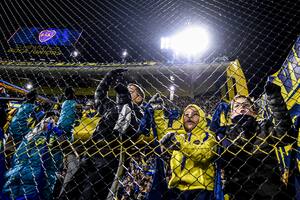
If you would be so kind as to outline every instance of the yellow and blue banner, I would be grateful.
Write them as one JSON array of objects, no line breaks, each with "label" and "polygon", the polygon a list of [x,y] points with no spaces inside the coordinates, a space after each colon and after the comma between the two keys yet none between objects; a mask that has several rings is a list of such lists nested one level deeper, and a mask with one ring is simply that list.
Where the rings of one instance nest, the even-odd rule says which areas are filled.
[{"label": "yellow and blue banner", "polygon": [[[300,116],[300,36],[299,36],[296,41],[288,55],[282,67],[274,74],[269,77],[269,80],[278,85],[281,86],[281,93],[287,105],[287,107],[294,122],[298,121],[297,120]],[[300,147],[300,142],[299,133],[298,135],[298,141],[297,146]]]},{"label": "yellow and blue banner", "polygon": [[230,62],[226,70],[226,81],[222,87],[221,88],[221,96],[224,101],[229,102],[237,95],[241,95],[248,96],[249,94],[248,90],[247,81],[239,61],[237,60],[233,60],[235,61]]},{"label": "yellow and blue banner", "polygon": [[[290,169],[298,166],[297,173],[293,174],[292,181],[295,188],[294,189],[297,193],[295,197],[296,199],[300,199],[300,193],[298,192],[300,189],[300,174],[299,176],[300,168],[300,132],[299,128],[300,110],[300,37],[299,35],[281,68],[274,74],[269,77],[269,80],[278,85],[281,86],[281,93],[285,101],[296,128],[296,131],[298,131],[297,145],[294,152],[292,149],[292,145],[277,149],[277,156],[280,165],[283,170],[283,174],[282,179],[287,185],[290,174]],[[295,160],[297,162],[292,162]]]},{"label": "yellow and blue banner", "polygon": [[300,57],[300,38],[299,36],[297,40],[280,70],[274,74],[269,77],[269,81],[271,81],[280,86],[281,86],[281,92],[284,99],[287,105],[288,110],[289,110],[292,117],[293,118],[300,115]]}]

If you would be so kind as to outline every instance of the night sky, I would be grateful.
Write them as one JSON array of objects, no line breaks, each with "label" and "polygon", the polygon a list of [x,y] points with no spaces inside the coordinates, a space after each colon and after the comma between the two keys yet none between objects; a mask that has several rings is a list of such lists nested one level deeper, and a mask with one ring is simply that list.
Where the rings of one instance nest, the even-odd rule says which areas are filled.
[{"label": "night sky", "polygon": [[[9,46],[6,41],[19,27],[47,27],[69,28],[82,31],[82,35],[75,47],[81,52],[80,62],[120,62],[122,49],[127,49],[129,53],[128,61],[144,61],[148,60],[165,61],[169,58],[160,50],[160,37],[174,34],[189,24],[194,25],[205,26],[211,34],[212,42],[210,47],[202,57],[203,62],[210,62],[220,56],[226,56],[230,60],[239,59],[249,81],[255,85],[263,78],[279,69],[300,32],[300,1],[273,0],[275,1],[243,0],[230,1],[220,0],[133,0],[90,0],[84,1],[80,0],[53,0],[49,1],[15,0],[2,0],[0,7],[0,19],[1,27],[0,34],[1,48],[6,50]],[[2,59],[6,59],[8,55],[2,52]]]}]

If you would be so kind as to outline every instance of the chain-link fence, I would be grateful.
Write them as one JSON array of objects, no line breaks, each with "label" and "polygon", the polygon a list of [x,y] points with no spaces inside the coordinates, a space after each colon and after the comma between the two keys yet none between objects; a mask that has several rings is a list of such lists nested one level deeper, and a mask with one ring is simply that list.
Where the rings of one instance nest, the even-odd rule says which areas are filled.
[{"label": "chain-link fence", "polygon": [[0,6],[1,25],[0,100],[0,199],[62,199],[121,199],[157,200],[165,199],[300,199],[299,158],[300,91],[299,86],[300,30],[298,24],[299,6],[292,1],[179,1],[175,0],[143,1],[124,1],[120,0],[104,1],[5,1]]}]

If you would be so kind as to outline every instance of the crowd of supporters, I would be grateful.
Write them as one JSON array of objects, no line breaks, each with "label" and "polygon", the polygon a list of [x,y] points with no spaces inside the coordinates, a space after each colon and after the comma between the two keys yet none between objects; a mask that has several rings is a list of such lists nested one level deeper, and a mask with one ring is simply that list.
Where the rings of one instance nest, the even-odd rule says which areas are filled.
[{"label": "crowd of supporters", "polygon": [[[118,69],[108,73],[95,90],[95,99],[76,97],[73,88],[67,88],[61,98],[52,98],[52,104],[38,102],[36,92],[32,91],[27,94],[19,109],[9,116],[8,100],[1,101],[1,112],[0,179],[1,199],[126,199],[223,199],[229,197],[235,199],[289,199],[298,198],[296,185],[290,177],[296,176],[292,172],[286,177],[286,169],[280,165],[274,152],[276,148],[295,145],[298,131],[289,115],[278,86],[266,82],[265,92],[267,96],[268,110],[270,118],[258,121],[257,114],[259,109],[251,98],[244,96],[237,96],[230,102],[224,102],[214,96],[178,97],[171,101],[156,94],[147,101],[141,85],[127,83],[123,69]],[[79,142],[74,140],[74,128],[78,127],[83,117],[98,120],[89,137]],[[116,99],[107,96],[109,88],[116,90]],[[57,99],[64,100],[63,104],[53,104]],[[3,89],[1,95],[6,96]]]},{"label": "crowd of supporters", "polygon": [[121,183],[122,187],[119,188],[119,194],[118,192],[119,197],[122,197],[119,199],[145,199],[146,194],[150,193],[151,188],[151,184],[153,180],[153,177],[155,169],[154,163],[154,158],[153,156],[149,156],[145,158],[138,156],[133,156],[133,157],[130,161],[129,166],[124,175],[125,176],[121,178]]}]

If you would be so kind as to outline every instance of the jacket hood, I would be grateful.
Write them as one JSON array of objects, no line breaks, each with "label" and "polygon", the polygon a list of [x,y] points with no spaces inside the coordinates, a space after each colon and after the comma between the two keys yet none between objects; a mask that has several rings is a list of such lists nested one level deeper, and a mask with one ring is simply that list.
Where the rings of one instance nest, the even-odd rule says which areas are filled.
[{"label": "jacket hood", "polygon": [[[196,126],[192,131],[192,133],[204,132],[202,131],[205,130],[206,130],[207,126],[207,121],[205,116],[205,112],[198,106],[195,104],[190,104],[184,109],[184,113],[188,108],[192,107],[195,108],[198,112],[200,117],[199,120],[198,124]],[[182,113],[181,122],[184,127],[184,114],[183,115]]]}]

